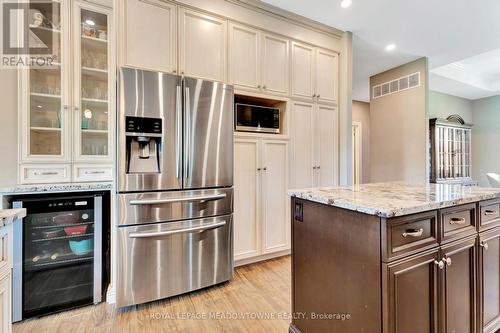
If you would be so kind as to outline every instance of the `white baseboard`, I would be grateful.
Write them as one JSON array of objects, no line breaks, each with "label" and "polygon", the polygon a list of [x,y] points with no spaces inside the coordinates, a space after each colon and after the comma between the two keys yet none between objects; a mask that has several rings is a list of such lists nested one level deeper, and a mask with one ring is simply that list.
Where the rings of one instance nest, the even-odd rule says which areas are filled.
[{"label": "white baseboard", "polygon": [[290,255],[291,251],[292,250],[286,250],[277,252],[274,253],[266,254],[249,258],[242,259],[238,260],[235,261],[234,266],[236,267],[250,264],[271,259],[288,255]]},{"label": "white baseboard", "polygon": [[112,286],[114,285],[110,285],[108,288],[106,295],[106,302],[109,304],[115,304],[116,302],[116,289]]}]

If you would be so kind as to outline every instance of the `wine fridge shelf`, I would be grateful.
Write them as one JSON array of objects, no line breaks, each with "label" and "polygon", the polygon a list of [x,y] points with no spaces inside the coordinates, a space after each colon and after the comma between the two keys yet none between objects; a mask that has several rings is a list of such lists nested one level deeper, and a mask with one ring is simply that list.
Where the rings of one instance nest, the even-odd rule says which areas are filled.
[{"label": "wine fridge shelf", "polygon": [[52,241],[61,240],[78,238],[85,237],[93,237],[94,234],[92,233],[87,233],[89,234],[73,235],[69,235],[56,237],[50,238],[33,239],[32,242],[35,243],[39,242]]},{"label": "wine fridge shelf", "polygon": [[74,223],[70,224],[53,225],[35,226],[30,227],[34,230],[47,229],[62,228],[69,227],[73,227],[86,225],[90,225],[94,223],[94,221],[89,221],[91,222]]}]

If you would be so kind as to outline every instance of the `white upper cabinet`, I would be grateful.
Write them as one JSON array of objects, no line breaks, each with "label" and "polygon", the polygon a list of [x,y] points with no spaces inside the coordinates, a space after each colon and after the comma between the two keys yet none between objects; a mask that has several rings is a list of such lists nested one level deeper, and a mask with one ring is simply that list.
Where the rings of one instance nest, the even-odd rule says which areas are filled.
[{"label": "white upper cabinet", "polygon": [[288,188],[288,142],[284,141],[268,140],[262,140],[263,169],[262,194],[263,233],[262,253],[268,253],[290,249],[290,225],[288,216],[289,206],[289,199],[287,194]]},{"label": "white upper cabinet", "polygon": [[292,155],[293,162],[292,173],[293,188],[306,188],[314,186],[314,179],[315,173],[313,168],[314,166],[313,135],[314,125],[313,121],[315,105],[310,103],[294,102],[292,104],[292,126],[293,130],[292,137],[293,148]]},{"label": "white upper cabinet", "polygon": [[177,15],[175,6],[159,0],[128,0],[123,2],[124,18],[124,61],[125,65],[153,70],[176,73],[177,69],[177,38],[176,19]]},{"label": "white upper cabinet", "polygon": [[[74,2],[73,15],[73,39],[75,43],[73,47],[74,52],[73,75],[74,137],[73,160],[79,162],[100,161],[111,162],[112,127],[111,126],[114,101],[114,70],[110,70],[115,67],[110,64],[112,49],[109,37],[112,24],[110,20],[111,10],[81,2]],[[87,22],[92,22],[92,26],[98,33],[89,33],[86,27]]]},{"label": "white upper cabinet", "polygon": [[260,177],[259,164],[260,166],[259,140],[236,139],[235,143],[234,192],[234,254],[235,260],[251,257],[258,255],[260,251],[260,234],[259,221]]},{"label": "white upper cabinet", "polygon": [[337,129],[337,114],[335,108],[319,104],[316,106],[316,120],[315,131],[317,135],[315,144],[316,152],[316,164],[315,162],[317,177],[316,186],[325,187],[334,186],[336,185],[337,161],[337,141],[336,137]]},{"label": "white upper cabinet", "polygon": [[315,70],[314,66],[315,50],[314,48],[306,45],[294,42],[292,44],[292,79],[291,94],[295,97],[299,97],[312,98],[315,93],[314,88],[315,83],[314,80]]},{"label": "white upper cabinet", "polygon": [[229,26],[229,82],[243,88],[248,88],[253,90],[257,90],[261,88],[261,84],[260,69],[261,65],[260,44],[260,32],[256,29],[232,23]]},{"label": "white upper cabinet", "polygon": [[338,54],[321,49],[317,49],[316,54],[316,96],[319,101],[337,103],[338,79]]},{"label": "white upper cabinet", "polygon": [[262,87],[264,92],[267,92],[287,95],[289,90],[289,40],[269,34],[263,34],[262,41],[263,56],[262,59],[263,62],[261,76],[262,74]]},{"label": "white upper cabinet", "polygon": [[226,20],[211,16],[187,9],[181,8],[179,11],[179,67],[182,74],[208,79],[221,81],[225,81],[226,77],[226,73],[227,29]]}]

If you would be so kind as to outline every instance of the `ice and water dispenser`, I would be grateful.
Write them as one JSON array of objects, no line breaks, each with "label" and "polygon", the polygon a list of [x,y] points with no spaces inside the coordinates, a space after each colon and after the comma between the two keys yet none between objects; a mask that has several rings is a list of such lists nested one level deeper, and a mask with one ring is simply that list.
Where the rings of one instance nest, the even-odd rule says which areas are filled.
[{"label": "ice and water dispenser", "polygon": [[130,117],[126,116],[126,143],[127,173],[132,174],[157,173],[161,173],[162,136],[162,119],[158,118]]}]

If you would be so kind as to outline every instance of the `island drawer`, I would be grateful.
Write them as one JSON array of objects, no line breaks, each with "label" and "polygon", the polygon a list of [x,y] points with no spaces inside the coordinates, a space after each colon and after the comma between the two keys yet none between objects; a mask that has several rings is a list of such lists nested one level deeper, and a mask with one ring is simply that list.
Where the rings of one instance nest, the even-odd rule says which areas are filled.
[{"label": "island drawer", "polygon": [[500,225],[500,200],[494,199],[495,200],[484,201],[479,203],[479,227],[480,231],[492,228]]},{"label": "island drawer", "polygon": [[440,211],[440,242],[445,243],[476,234],[476,204],[469,204],[467,205],[457,206],[444,209]]},{"label": "island drawer", "polygon": [[386,235],[386,241],[385,261],[394,260],[438,245],[438,215],[437,211],[433,211],[424,213],[394,218],[387,220]]}]

